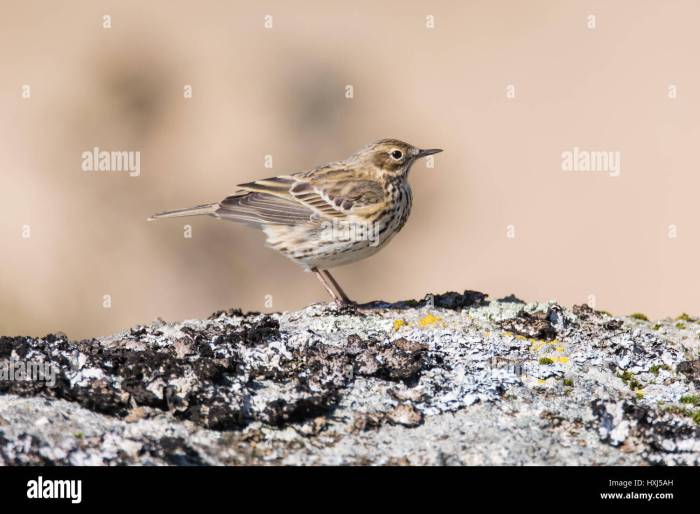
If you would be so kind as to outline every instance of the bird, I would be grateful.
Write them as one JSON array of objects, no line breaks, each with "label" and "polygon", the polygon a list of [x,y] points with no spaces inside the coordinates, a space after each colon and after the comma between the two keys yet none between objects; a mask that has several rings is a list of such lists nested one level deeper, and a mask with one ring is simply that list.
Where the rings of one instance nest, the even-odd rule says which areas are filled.
[{"label": "bird", "polygon": [[313,272],[338,306],[354,304],[329,271],[329,269],[359,261],[376,253],[388,243],[405,225],[412,208],[412,192],[408,180],[410,170],[418,159],[442,152],[439,148],[422,149],[397,139],[381,139],[363,147],[348,158],[314,167],[310,170],[267,178],[238,185],[236,192],[219,202],[156,213],[147,220],[187,216],[207,216],[240,223],[262,230],[266,236],[266,245],[283,254],[308,271]]}]

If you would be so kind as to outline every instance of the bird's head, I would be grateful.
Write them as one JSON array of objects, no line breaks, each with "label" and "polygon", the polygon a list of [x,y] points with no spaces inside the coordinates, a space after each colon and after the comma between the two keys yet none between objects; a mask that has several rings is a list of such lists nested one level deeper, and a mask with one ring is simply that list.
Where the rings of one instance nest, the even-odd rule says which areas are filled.
[{"label": "bird's head", "polygon": [[372,165],[384,173],[394,175],[407,175],[412,165],[417,159],[441,152],[441,149],[421,149],[399,140],[393,139],[383,139],[368,145],[361,150],[356,155],[359,159],[368,164]]}]

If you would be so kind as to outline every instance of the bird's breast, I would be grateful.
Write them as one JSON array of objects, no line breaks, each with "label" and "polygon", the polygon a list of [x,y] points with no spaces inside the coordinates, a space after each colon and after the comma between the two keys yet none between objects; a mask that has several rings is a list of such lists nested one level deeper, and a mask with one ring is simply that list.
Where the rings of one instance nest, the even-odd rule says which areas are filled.
[{"label": "bird's breast", "polygon": [[399,180],[401,181],[391,182],[387,185],[387,193],[388,199],[386,213],[386,230],[391,231],[392,235],[402,229],[406,222],[410,214],[412,205],[412,192],[410,186],[406,180]]}]

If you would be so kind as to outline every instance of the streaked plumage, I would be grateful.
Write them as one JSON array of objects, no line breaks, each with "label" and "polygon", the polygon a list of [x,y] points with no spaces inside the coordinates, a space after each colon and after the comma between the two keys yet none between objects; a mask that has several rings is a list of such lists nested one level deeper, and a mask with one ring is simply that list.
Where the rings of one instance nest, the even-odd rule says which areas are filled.
[{"label": "streaked plumage", "polygon": [[[239,191],[220,202],[156,214],[150,219],[198,215],[208,215],[221,219],[239,222],[261,229],[267,235],[267,244],[317,275],[336,301],[344,302],[349,301],[327,270],[365,258],[377,252],[403,227],[410,213],[412,202],[412,193],[407,179],[411,166],[418,158],[436,153],[442,150],[421,150],[399,140],[385,139],[368,145],[347,159],[323,165],[307,171],[264,179],[239,185]],[[334,293],[331,284],[338,289],[338,296]]]}]

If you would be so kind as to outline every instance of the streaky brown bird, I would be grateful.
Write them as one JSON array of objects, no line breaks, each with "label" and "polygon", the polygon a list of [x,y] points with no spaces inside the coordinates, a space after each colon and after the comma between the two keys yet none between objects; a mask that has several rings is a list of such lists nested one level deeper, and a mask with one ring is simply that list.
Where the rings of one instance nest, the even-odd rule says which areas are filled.
[{"label": "streaky brown bird", "polygon": [[154,214],[149,220],[186,216],[205,215],[246,224],[262,230],[267,235],[267,245],[283,254],[316,275],[337,304],[352,303],[328,270],[369,257],[381,249],[402,229],[411,211],[412,193],[408,180],[409,171],[417,159],[441,152],[441,149],[420,149],[397,139],[382,139],[364,147],[347,159],[322,165],[307,171],[273,177],[239,185],[237,192],[219,202]]}]

